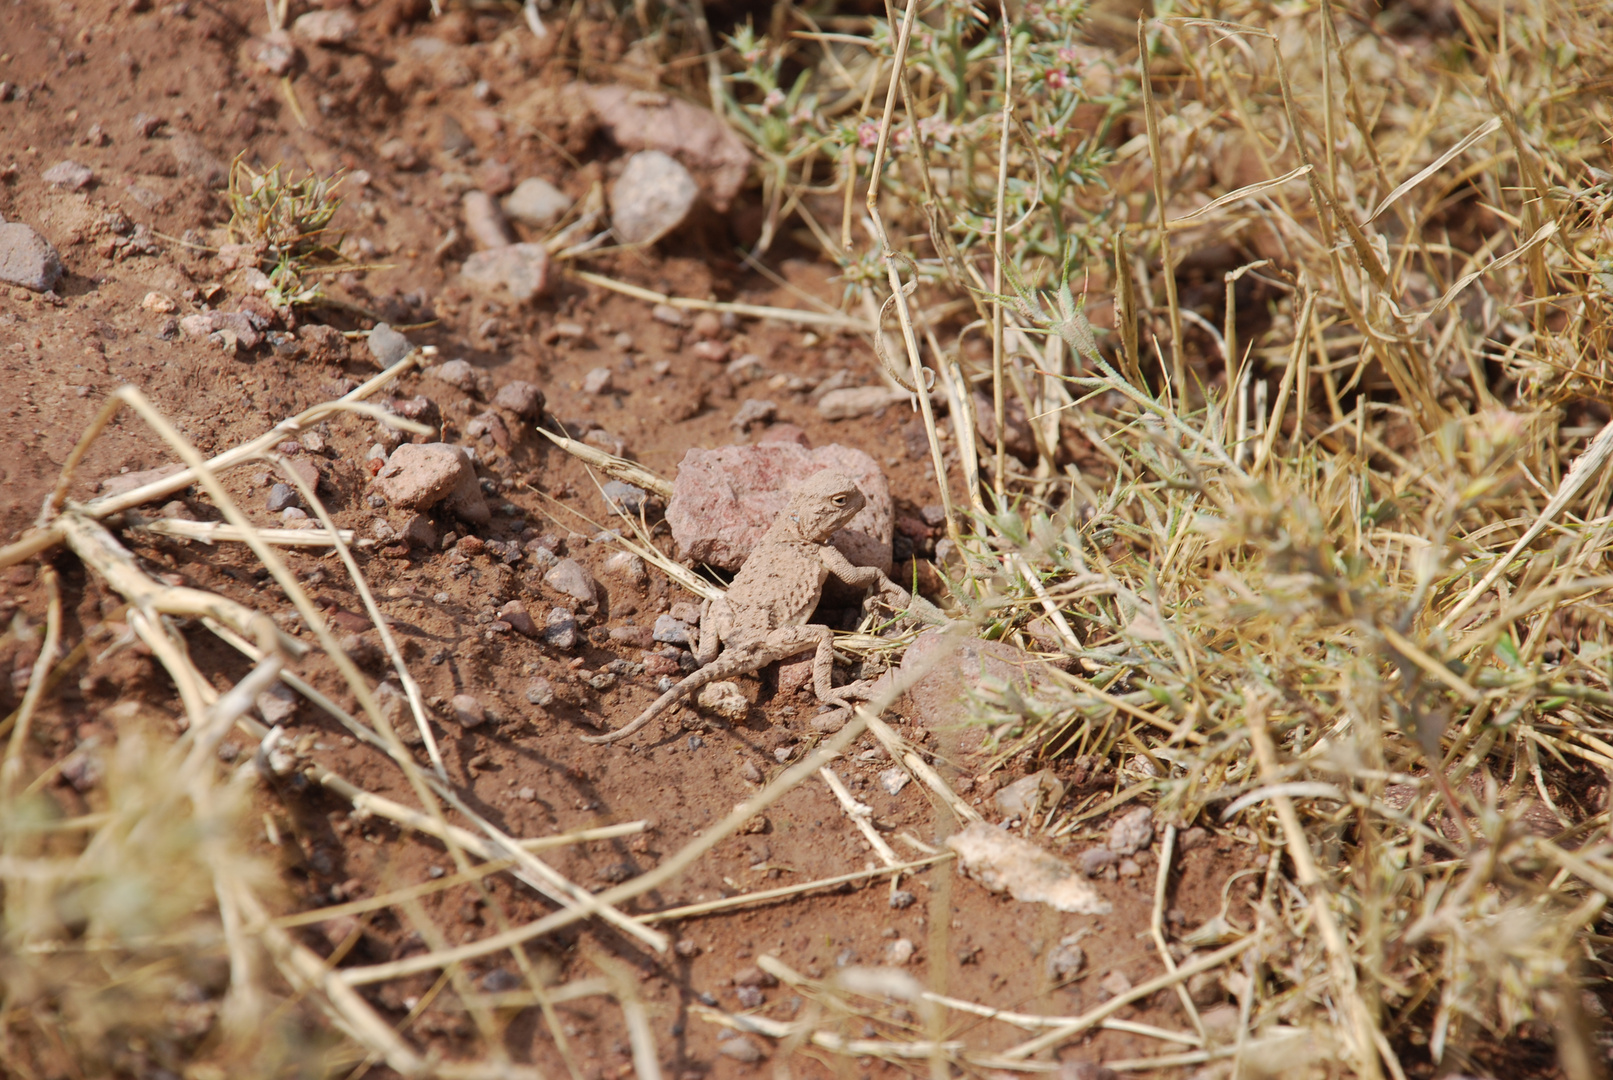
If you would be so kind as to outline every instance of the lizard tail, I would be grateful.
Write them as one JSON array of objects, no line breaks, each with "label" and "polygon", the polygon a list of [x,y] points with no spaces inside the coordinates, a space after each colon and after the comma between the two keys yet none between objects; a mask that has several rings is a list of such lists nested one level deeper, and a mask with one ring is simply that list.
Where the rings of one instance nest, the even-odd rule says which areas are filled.
[{"label": "lizard tail", "polygon": [[583,742],[591,744],[607,744],[631,736],[686,696],[712,682],[736,671],[734,666],[721,663],[712,663],[690,674],[662,695],[634,720],[624,727],[603,735],[580,737]]}]

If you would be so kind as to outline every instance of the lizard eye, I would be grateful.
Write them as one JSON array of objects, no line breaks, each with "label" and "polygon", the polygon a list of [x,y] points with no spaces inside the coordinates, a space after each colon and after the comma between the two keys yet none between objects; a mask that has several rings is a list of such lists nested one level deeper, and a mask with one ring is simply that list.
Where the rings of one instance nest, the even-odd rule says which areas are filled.
[{"label": "lizard eye", "polygon": [[835,505],[840,506],[845,504],[846,500],[846,496],[842,495],[836,495],[832,500]]}]

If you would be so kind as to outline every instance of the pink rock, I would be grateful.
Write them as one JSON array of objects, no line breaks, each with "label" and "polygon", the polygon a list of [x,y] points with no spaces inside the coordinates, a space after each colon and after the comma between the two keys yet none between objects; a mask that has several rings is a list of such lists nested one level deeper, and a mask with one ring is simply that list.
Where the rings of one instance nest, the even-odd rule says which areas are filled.
[{"label": "pink rock", "polygon": [[434,506],[456,491],[466,475],[475,483],[474,470],[467,455],[460,448],[444,443],[417,444],[405,443],[397,448],[377,475],[375,483],[376,491],[394,506],[420,510]]},{"label": "pink rock", "polygon": [[784,507],[792,491],[804,478],[830,467],[852,478],[867,497],[867,506],[830,540],[855,565],[874,566],[889,574],[892,567],[893,506],[887,482],[876,461],[864,452],[834,444],[810,451],[792,443],[769,442],[755,445],[689,450],[680,464],[666,516],[682,557],[735,571]]},{"label": "pink rock", "polygon": [[329,47],[340,46],[354,37],[359,30],[356,16],[349,8],[339,8],[335,10],[318,10],[309,12],[297,18],[292,25],[291,31],[294,36],[312,44]]},{"label": "pink rock", "polygon": [[652,629],[644,626],[622,626],[613,628],[609,632],[610,641],[616,642],[646,650],[654,645]]},{"label": "pink rock", "polygon": [[492,402],[494,406],[511,411],[522,419],[534,419],[543,409],[545,402],[543,393],[535,384],[522,380],[515,380],[500,387]]},{"label": "pink rock", "polygon": [[485,709],[478,699],[468,694],[459,694],[452,697],[451,706],[455,718],[464,728],[473,728],[479,726],[486,721],[486,714]]},{"label": "pink rock", "polygon": [[548,285],[547,253],[542,244],[517,243],[473,253],[462,265],[461,276],[465,283],[474,290],[486,293],[504,292],[516,303],[523,304],[544,293]]},{"label": "pink rock", "polygon": [[131,472],[108,477],[99,481],[98,494],[103,497],[117,496],[183,471],[186,467],[180,463],[174,463],[156,468]]},{"label": "pink rock", "polygon": [[751,161],[750,152],[736,134],[715,114],[688,102],[668,96],[647,94],[626,85],[587,86],[584,91],[599,121],[618,145],[627,150],[658,150],[675,158],[692,173],[709,203],[719,211],[726,211],[746,179]]},{"label": "pink rock", "polygon": [[314,462],[300,457],[286,460],[280,467],[280,471],[290,480],[293,475],[307,485],[309,490],[317,490],[321,477],[320,470]]},{"label": "pink rock", "polygon": [[510,245],[516,238],[510,229],[496,200],[484,191],[474,190],[465,193],[461,202],[467,231],[480,250],[489,250]]},{"label": "pink rock", "polygon": [[511,600],[501,607],[498,612],[498,618],[506,622],[517,632],[527,637],[535,637],[539,635],[540,631],[522,602],[518,600]]},{"label": "pink rock", "polygon": [[[970,723],[969,696],[985,676],[1011,683],[1023,695],[1033,698],[1038,687],[1054,682],[1048,665],[1008,643],[967,637],[954,640],[947,651],[907,693],[913,717],[928,728],[963,731],[966,751],[980,747],[986,729]],[[922,633],[910,643],[899,671],[905,673],[917,668],[946,643],[941,630],[933,629]]]},{"label": "pink rock", "polygon": [[0,222],[0,284],[16,285],[37,292],[53,290],[64,273],[59,254],[49,242],[32,228],[19,222]]}]

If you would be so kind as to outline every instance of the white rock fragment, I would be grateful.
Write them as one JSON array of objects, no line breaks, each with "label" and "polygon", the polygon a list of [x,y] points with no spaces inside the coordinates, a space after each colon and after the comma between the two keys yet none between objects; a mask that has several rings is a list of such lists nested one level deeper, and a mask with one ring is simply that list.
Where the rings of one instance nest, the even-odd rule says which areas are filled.
[{"label": "white rock fragment", "polygon": [[611,189],[612,224],[619,238],[626,244],[649,244],[661,238],[684,222],[699,196],[699,187],[687,169],[672,157],[658,150],[645,150],[633,155]]},{"label": "white rock fragment", "polygon": [[892,767],[881,772],[878,778],[881,788],[888,794],[892,796],[898,795],[910,780],[908,772],[900,767]]},{"label": "white rock fragment", "polygon": [[546,229],[560,219],[571,208],[573,200],[547,181],[540,178],[531,177],[521,181],[510,194],[505,197],[502,204],[504,212],[509,218],[534,228]]},{"label": "white rock fragment", "polygon": [[1112,908],[1072,866],[1036,845],[989,824],[978,822],[947,839],[947,847],[958,854],[961,871],[992,892],[1007,892],[1019,901],[1045,903],[1060,911],[1079,914],[1106,914]]},{"label": "white rock fragment", "polygon": [[726,720],[737,723],[745,718],[749,709],[749,703],[736,683],[729,681],[720,681],[708,684],[700,690],[697,699],[697,704],[702,711],[712,713]]}]

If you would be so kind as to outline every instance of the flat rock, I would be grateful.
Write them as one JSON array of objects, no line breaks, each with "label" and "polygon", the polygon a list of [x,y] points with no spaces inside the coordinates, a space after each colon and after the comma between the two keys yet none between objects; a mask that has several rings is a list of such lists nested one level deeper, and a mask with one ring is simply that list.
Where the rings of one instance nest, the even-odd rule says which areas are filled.
[{"label": "flat rock", "polygon": [[492,392],[492,378],[488,373],[476,367],[465,360],[456,358],[427,368],[423,371],[424,375],[439,380],[476,397],[484,398]]},{"label": "flat rock", "polygon": [[559,561],[544,575],[544,581],[549,587],[582,603],[589,604],[597,601],[597,585],[591,574],[575,559],[567,558]]},{"label": "flat rock", "polygon": [[338,330],[328,325],[315,323],[303,323],[296,331],[297,338],[309,360],[327,364],[338,365],[350,359],[351,348],[345,336]]},{"label": "flat rock", "polygon": [[897,404],[906,404],[913,396],[899,389],[883,386],[867,386],[831,390],[820,398],[817,405],[820,415],[826,420],[842,420],[860,418]]},{"label": "flat rock", "polygon": [[1054,681],[1049,666],[1008,643],[961,636],[948,643],[940,629],[929,629],[919,635],[909,645],[899,670],[902,674],[914,670],[938,649],[948,650],[907,693],[912,715],[923,725],[932,729],[962,731],[966,745],[959,749],[970,750],[978,748],[985,735],[985,729],[970,723],[969,694],[980,686],[982,678],[989,677],[1009,683],[1027,697],[1033,697],[1037,689]]},{"label": "flat rock", "polygon": [[92,169],[78,162],[68,159],[58,163],[42,173],[42,179],[53,186],[71,191],[78,191],[90,185],[94,179],[94,173]]},{"label": "flat rock", "polygon": [[263,338],[258,325],[248,313],[240,311],[228,312],[215,310],[186,316],[180,320],[180,327],[189,336],[201,338],[213,337],[216,333],[226,340],[232,340],[241,348],[249,350],[256,348]]},{"label": "flat rock", "polygon": [[569,650],[576,646],[578,638],[578,627],[574,614],[566,609],[557,607],[550,610],[547,614],[543,636],[547,644],[558,649]]},{"label": "flat rock", "polygon": [[531,382],[520,380],[514,380],[499,388],[492,401],[493,406],[511,411],[523,419],[534,419],[540,414],[545,404],[545,398],[541,389]]},{"label": "flat rock", "polygon": [[391,505],[418,510],[427,509],[443,501],[456,490],[467,474],[475,482],[474,470],[468,457],[461,448],[443,443],[418,444],[404,443],[393,452],[376,477],[375,488]]},{"label": "flat rock", "polygon": [[255,703],[265,722],[272,726],[284,724],[294,716],[299,704],[299,697],[296,692],[284,684],[277,681],[264,691],[257,695]]},{"label": "flat rock", "polygon": [[62,277],[63,269],[59,255],[51,244],[30,226],[17,222],[0,224],[0,283],[21,287],[37,292],[51,291]]},{"label": "flat rock", "polygon": [[770,400],[746,398],[729,422],[730,426],[742,431],[748,430],[752,425],[770,423],[777,414],[777,404]]},{"label": "flat rock", "polygon": [[272,513],[279,513],[288,507],[300,505],[300,499],[296,490],[292,485],[278,481],[271,488],[265,503],[265,509]]},{"label": "flat rock", "polygon": [[707,684],[701,688],[697,696],[697,705],[701,711],[713,714],[731,722],[739,722],[745,719],[750,705],[737,684],[730,681],[720,681]]},{"label": "flat rock", "polygon": [[611,189],[610,197],[612,224],[619,239],[626,244],[650,244],[674,230],[686,220],[700,194],[699,187],[687,169],[671,156],[658,150],[645,150],[633,155]]},{"label": "flat rock", "polygon": [[977,822],[947,839],[946,846],[958,854],[960,871],[992,892],[1006,892],[1019,901],[1044,903],[1060,911],[1076,914],[1107,914],[1112,906],[1100,897],[1092,885],[1069,864],[1034,844],[989,824]]},{"label": "flat rock", "polygon": [[98,494],[102,497],[111,497],[120,495],[184,471],[185,466],[179,462],[147,470],[134,471],[104,478],[98,483]]},{"label": "flat rock", "polygon": [[498,203],[484,191],[472,190],[465,193],[462,199],[462,210],[467,232],[479,248],[485,250],[507,246],[516,240],[506,221]]},{"label": "flat rock", "polygon": [[296,37],[308,43],[326,47],[342,46],[351,40],[359,31],[358,20],[353,12],[345,7],[332,10],[317,10],[308,12],[298,17],[292,24],[291,33]]},{"label": "flat rock", "polygon": [[461,278],[467,286],[478,292],[507,294],[510,299],[519,304],[524,304],[544,293],[548,286],[548,255],[542,244],[518,243],[476,252],[466,259],[461,268]]},{"label": "flat rock", "polygon": [[373,357],[382,368],[387,368],[401,360],[414,350],[412,343],[402,334],[392,328],[389,324],[383,322],[377,324],[370,332],[366,340],[369,349]]},{"label": "flat rock", "polygon": [[687,645],[691,643],[691,628],[688,624],[668,614],[663,614],[657,617],[653,630],[653,640],[660,643],[679,645]]},{"label": "flat rock", "polygon": [[833,443],[810,451],[794,443],[771,442],[754,445],[689,450],[680,463],[666,517],[682,558],[735,571],[785,506],[792,491],[807,477],[829,467],[854,479],[868,503],[831,541],[854,565],[873,566],[888,574],[892,568],[893,509],[888,484],[877,462],[864,452]]},{"label": "flat rock", "polygon": [[[639,514],[650,500],[649,493],[639,487],[617,480],[612,480],[602,484],[602,492],[612,509],[632,515]],[[631,554],[623,552],[617,554]]]},{"label": "flat rock", "polygon": [[713,112],[669,95],[647,94],[624,85],[586,86],[585,93],[599,123],[623,149],[659,151],[677,158],[696,179],[710,204],[720,212],[727,210],[747,177],[752,157],[742,140]]},{"label": "flat rock", "polygon": [[502,201],[503,212],[511,219],[537,229],[546,229],[564,216],[573,204],[573,200],[543,178],[530,177],[522,180]]}]

